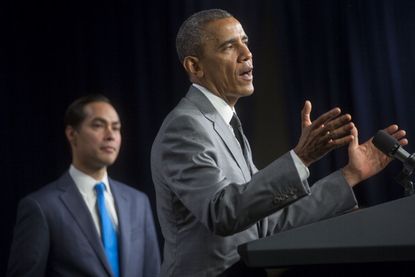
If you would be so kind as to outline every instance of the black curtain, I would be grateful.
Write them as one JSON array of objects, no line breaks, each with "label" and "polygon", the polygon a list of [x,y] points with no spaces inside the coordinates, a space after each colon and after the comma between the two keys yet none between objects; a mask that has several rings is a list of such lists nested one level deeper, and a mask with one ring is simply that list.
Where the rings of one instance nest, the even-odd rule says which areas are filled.
[{"label": "black curtain", "polygon": [[[409,140],[415,131],[412,113],[415,106],[414,82],[411,76],[414,72],[414,21],[415,4],[410,1],[287,1],[282,3],[275,13],[280,29],[277,43],[281,61],[284,102],[286,106],[286,120],[290,126],[298,126],[298,110],[304,99],[311,99],[317,115],[335,106],[341,107],[343,111],[351,113],[359,131],[360,142],[365,141],[379,130],[392,123],[397,123],[408,132]],[[385,172],[371,179],[356,189],[361,205],[372,205],[402,196],[402,188],[392,180],[400,169],[400,164],[393,163]],[[317,179],[336,168],[343,166],[346,161],[346,147],[312,166],[312,178]],[[299,136],[299,128],[290,133],[290,142]]]},{"label": "black curtain", "polygon": [[[314,117],[337,105],[350,114],[359,129],[361,141],[365,141],[379,129],[395,122],[407,130],[409,139],[413,137],[415,130],[411,113],[414,107],[415,39],[415,4],[409,0],[394,1],[390,0],[345,0],[225,1],[214,0],[194,1],[60,1],[43,0],[39,1],[5,1],[0,4],[0,53],[1,129],[2,215],[3,227],[0,276],[6,267],[18,200],[60,176],[70,165],[70,152],[63,133],[63,113],[68,104],[77,97],[87,93],[100,92],[111,98],[120,114],[123,125],[123,145],[117,163],[108,170],[111,176],[147,193],[155,209],[155,200],[149,164],[151,144],[163,119],[185,93],[190,84],[176,56],[174,42],[176,33],[182,21],[196,11],[208,8],[223,8],[234,14],[241,22],[250,38],[250,48],[254,55],[255,95],[239,101],[237,109],[252,146],[256,163],[261,168],[296,145],[300,132],[300,111],[305,99],[312,100]],[[402,197],[402,189],[392,180],[401,168],[399,162],[393,162],[386,171],[355,189],[362,206],[368,206]],[[335,151],[311,167],[311,179],[315,180],[344,165],[347,161],[346,148]],[[414,149],[410,144],[406,149],[410,152]]]}]

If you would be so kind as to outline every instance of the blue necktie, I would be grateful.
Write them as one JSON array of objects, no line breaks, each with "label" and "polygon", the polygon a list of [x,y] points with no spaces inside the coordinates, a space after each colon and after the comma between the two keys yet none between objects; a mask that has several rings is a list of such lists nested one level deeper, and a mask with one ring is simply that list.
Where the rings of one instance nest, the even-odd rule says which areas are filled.
[{"label": "blue necktie", "polygon": [[104,194],[105,188],[105,184],[101,182],[94,186],[97,194],[97,203],[98,211],[100,219],[101,227],[101,236],[105,252],[108,259],[110,265],[115,277],[119,277],[119,270],[118,249],[117,234],[108,211],[105,204],[105,199]]}]

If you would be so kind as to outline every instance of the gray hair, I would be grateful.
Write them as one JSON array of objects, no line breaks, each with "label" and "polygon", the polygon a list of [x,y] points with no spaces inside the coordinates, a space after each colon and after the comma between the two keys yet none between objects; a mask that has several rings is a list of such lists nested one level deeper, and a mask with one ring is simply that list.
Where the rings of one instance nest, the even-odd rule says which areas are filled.
[{"label": "gray hair", "polygon": [[205,35],[205,29],[206,24],[212,21],[230,17],[234,17],[230,13],[224,10],[218,9],[209,9],[200,11],[192,15],[183,22],[177,34],[176,39],[176,48],[179,59],[182,62],[186,56],[198,56],[202,54],[202,45],[203,39]]}]

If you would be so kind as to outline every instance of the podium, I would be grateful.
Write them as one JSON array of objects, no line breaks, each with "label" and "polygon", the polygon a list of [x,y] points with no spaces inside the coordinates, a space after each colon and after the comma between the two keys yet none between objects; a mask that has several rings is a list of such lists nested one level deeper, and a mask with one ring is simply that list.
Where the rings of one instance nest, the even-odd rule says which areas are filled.
[{"label": "podium", "polygon": [[243,261],[250,267],[272,268],[319,265],[380,264],[388,263],[393,264],[408,264],[415,269],[415,196],[410,196],[368,208],[354,211],[343,215],[282,232],[272,236],[247,243],[239,246],[238,251]]}]

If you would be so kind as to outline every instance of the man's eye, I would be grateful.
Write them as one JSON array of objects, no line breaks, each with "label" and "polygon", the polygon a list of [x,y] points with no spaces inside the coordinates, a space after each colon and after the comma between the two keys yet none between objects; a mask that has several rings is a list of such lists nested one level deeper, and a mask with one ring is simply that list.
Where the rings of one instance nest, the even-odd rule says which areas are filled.
[{"label": "man's eye", "polygon": [[223,50],[228,50],[233,48],[233,45],[231,44],[227,44],[223,46]]},{"label": "man's eye", "polygon": [[93,126],[91,127],[96,128],[101,128],[105,125],[96,123],[91,125]]}]

